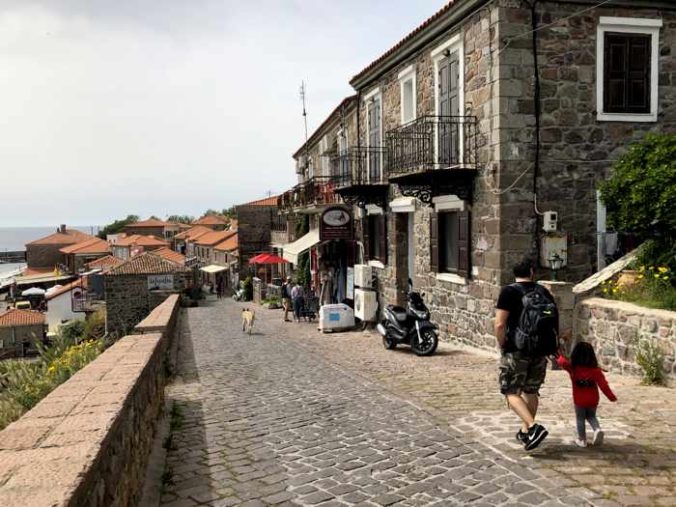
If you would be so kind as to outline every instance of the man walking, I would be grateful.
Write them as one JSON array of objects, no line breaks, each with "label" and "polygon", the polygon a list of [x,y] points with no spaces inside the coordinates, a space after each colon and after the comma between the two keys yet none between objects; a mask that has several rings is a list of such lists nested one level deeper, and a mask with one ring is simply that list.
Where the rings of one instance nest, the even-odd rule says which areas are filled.
[{"label": "man walking", "polygon": [[291,277],[287,277],[281,288],[282,302],[284,313],[284,321],[289,322],[288,314],[291,309],[291,292],[293,285]]},{"label": "man walking", "polygon": [[295,284],[291,291],[291,296],[292,300],[294,317],[297,322],[301,322],[304,294],[303,287],[299,284]]},{"label": "man walking", "polygon": [[515,283],[503,287],[498,298],[495,325],[496,338],[501,351],[499,378],[501,393],[506,396],[507,402],[512,411],[522,420],[522,426],[516,436],[526,450],[535,449],[548,435],[547,429],[535,422],[539,400],[539,390],[545,379],[547,362],[546,356],[557,352],[558,314],[552,295],[543,287],[534,281],[534,263],[526,258],[514,266]]}]

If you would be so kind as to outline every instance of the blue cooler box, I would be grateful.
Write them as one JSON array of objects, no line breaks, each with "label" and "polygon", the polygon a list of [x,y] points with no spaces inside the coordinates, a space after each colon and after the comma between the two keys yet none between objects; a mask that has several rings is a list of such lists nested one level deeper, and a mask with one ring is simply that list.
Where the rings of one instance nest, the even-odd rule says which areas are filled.
[{"label": "blue cooler box", "polygon": [[354,310],[345,304],[330,304],[328,305],[321,305],[319,313],[319,329],[323,332],[345,330],[353,329],[355,325],[354,314]]}]

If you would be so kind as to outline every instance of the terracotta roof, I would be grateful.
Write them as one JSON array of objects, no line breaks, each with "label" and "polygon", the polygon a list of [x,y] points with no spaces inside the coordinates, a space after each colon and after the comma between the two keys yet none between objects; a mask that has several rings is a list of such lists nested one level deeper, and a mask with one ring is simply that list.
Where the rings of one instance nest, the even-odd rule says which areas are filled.
[{"label": "terracotta roof", "polygon": [[41,275],[50,274],[54,273],[55,269],[54,267],[50,267],[40,268],[36,267],[32,268],[28,267],[22,271],[21,274],[22,277],[28,277],[37,275]]},{"label": "terracotta roof", "polygon": [[206,246],[212,246],[217,244],[223,241],[236,233],[233,231],[212,231],[208,233],[201,236],[196,240],[196,244]]},{"label": "terracotta roof", "polygon": [[225,225],[229,222],[225,218],[221,216],[212,215],[208,215],[191,222],[195,225]]},{"label": "terracotta roof", "polygon": [[177,263],[181,265],[185,265],[186,257],[178,252],[174,251],[167,247],[163,247],[153,251],[153,254],[157,255],[163,258]]},{"label": "terracotta roof", "polygon": [[0,327],[10,327],[36,325],[44,325],[45,321],[45,314],[35,311],[16,309],[11,309],[0,315]]},{"label": "terracotta roof", "polygon": [[455,0],[450,0],[447,4],[434,14],[428,18],[411,32],[393,46],[379,57],[368,65],[357,74],[350,79],[350,84],[354,86],[354,82],[358,80],[375,67],[404,46],[408,42],[426,29],[437,20],[442,17],[455,6],[460,3]]},{"label": "terracotta roof", "polygon": [[356,94],[345,98],[328,116],[315,130],[308,139],[293,155],[294,159],[299,156],[306,146],[310,146],[315,143],[325,127],[333,120],[335,115],[341,111],[344,107],[348,107],[352,102],[356,101]]},{"label": "terracotta roof", "polygon": [[49,292],[45,299],[50,300],[73,289],[78,287],[85,288],[87,287],[87,277],[83,277],[79,279],[65,285],[53,291]]},{"label": "terracotta roof", "polygon": [[66,229],[65,233],[57,232],[48,236],[26,243],[26,246],[31,245],[45,245],[49,244],[56,245],[69,245],[81,242],[93,238],[93,236],[74,229]]},{"label": "terracotta roof", "polygon": [[192,227],[188,230],[178,234],[174,236],[175,239],[184,240],[194,240],[200,236],[214,231],[206,226],[200,225]]},{"label": "terracotta roof", "polygon": [[109,255],[95,260],[88,263],[88,267],[91,269],[100,269],[104,272],[125,262],[121,259],[112,255]]},{"label": "terracotta roof", "polygon": [[166,259],[154,254],[154,252],[146,252],[122,263],[109,271],[105,276],[128,275],[132,275],[178,273],[187,272],[190,270],[175,262]]},{"label": "terracotta roof", "polygon": [[110,246],[107,241],[99,238],[93,238],[63,248],[59,250],[61,253],[68,254],[82,254],[105,253],[110,252]]},{"label": "terracotta roof", "polygon": [[166,246],[167,243],[151,235],[145,235],[133,234],[124,237],[118,240],[115,244],[115,246],[142,246],[146,247],[151,246]]},{"label": "terracotta roof", "polygon": [[277,200],[279,196],[273,196],[253,201],[239,205],[240,206],[277,206]]},{"label": "terracotta roof", "polygon": [[239,235],[235,234],[215,246],[214,249],[221,251],[225,251],[227,252],[235,250],[238,248],[238,236]]},{"label": "terracotta roof", "polygon": [[174,225],[168,222],[151,218],[150,219],[144,220],[137,222],[129,224],[125,227],[164,227],[168,225]]}]

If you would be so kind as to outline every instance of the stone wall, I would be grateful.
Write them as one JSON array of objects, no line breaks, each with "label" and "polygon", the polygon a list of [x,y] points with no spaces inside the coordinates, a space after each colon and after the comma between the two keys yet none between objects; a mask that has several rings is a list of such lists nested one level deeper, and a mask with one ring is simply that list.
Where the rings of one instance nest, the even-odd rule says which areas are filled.
[{"label": "stone wall", "polygon": [[[556,21],[556,26],[538,31],[538,54],[542,104],[541,131],[541,170],[537,185],[539,209],[558,211],[560,229],[568,233],[568,268],[560,273],[567,281],[578,281],[593,273],[596,267],[596,191],[598,184],[606,178],[614,161],[625,151],[629,144],[642,138],[649,132],[676,132],[676,12],[643,8],[598,7],[579,16],[570,16],[582,8],[580,4],[546,1],[537,4],[539,26]],[[533,211],[534,103],[532,37],[514,38],[499,56],[500,122],[498,126],[500,145],[496,153],[500,158],[498,185],[502,190],[510,185],[526,170],[526,175],[503,198],[501,204],[501,254],[505,270],[504,277],[509,278],[508,268],[514,259],[522,254],[524,248],[534,246],[533,235],[536,227],[541,227]],[[659,114],[657,122],[610,122],[597,120],[596,73],[596,31],[600,16],[661,18],[659,70]],[[499,37],[503,40],[531,31],[531,11],[519,0],[499,0]]]},{"label": "stone wall", "polygon": [[136,505],[139,500],[145,469],[164,395],[165,373],[164,356],[173,334],[180,309],[176,297],[158,308],[158,315],[150,316],[155,333],[124,337],[51,393],[21,418],[0,432],[0,504],[4,507],[43,507],[58,505],[102,507]]},{"label": "stone wall", "polygon": [[174,291],[148,291],[147,275],[117,275],[104,277],[105,283],[107,326],[108,332],[120,335],[128,332],[173,292],[181,291],[187,286],[191,273],[174,273]]},{"label": "stone wall", "polygon": [[262,252],[269,251],[270,247],[272,220],[273,214],[277,213],[277,206],[237,206],[238,228],[239,260],[240,266],[240,277],[244,277],[248,272],[249,267],[248,263],[249,259]]},{"label": "stone wall", "polygon": [[55,265],[64,263],[65,259],[63,254],[58,250],[70,245],[68,244],[48,244],[44,245],[40,244],[30,245],[30,244],[26,246],[26,261],[29,268],[53,268]]},{"label": "stone wall", "polygon": [[664,367],[666,372],[673,377],[676,373],[676,312],[645,308],[630,303],[599,298],[591,298],[579,302],[575,307],[574,336],[576,340],[591,342],[594,346],[599,360],[603,367],[613,371],[636,374],[641,372],[636,363],[636,347],[639,340],[650,340],[659,346],[665,353]]}]

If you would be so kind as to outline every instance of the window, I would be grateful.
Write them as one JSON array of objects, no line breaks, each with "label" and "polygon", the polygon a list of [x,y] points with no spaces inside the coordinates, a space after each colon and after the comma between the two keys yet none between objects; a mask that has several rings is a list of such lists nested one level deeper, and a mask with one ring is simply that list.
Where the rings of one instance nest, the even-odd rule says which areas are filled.
[{"label": "window", "polygon": [[464,155],[464,132],[457,117],[464,115],[464,48],[461,35],[457,34],[433,50],[431,54],[434,63],[435,95],[435,114],[439,116],[435,141],[435,159],[440,166],[449,166],[462,163]]},{"label": "window", "polygon": [[439,225],[439,272],[448,272],[457,273],[458,267],[458,234],[459,230],[458,223],[459,212],[445,212],[438,215]]},{"label": "window", "polygon": [[382,145],[382,115],[380,90],[377,88],[366,95],[364,99],[366,103],[366,123],[368,156],[367,160],[368,174],[368,182],[377,183],[382,180],[382,155],[379,149]]},{"label": "window", "polygon": [[364,231],[366,237],[364,242],[368,249],[367,255],[370,260],[375,260],[386,264],[387,260],[387,237],[386,216],[383,214],[373,214],[367,216],[367,226]]},{"label": "window", "polygon": [[659,30],[663,21],[654,19],[601,17],[597,32],[597,119],[603,121],[657,121],[658,84],[658,54]]},{"label": "window", "polygon": [[404,124],[415,119],[416,113],[416,76],[413,64],[399,73],[400,87],[400,97],[401,119],[401,123]]},{"label": "window", "polygon": [[446,210],[430,214],[430,265],[431,271],[442,274],[447,273],[454,274],[464,278],[469,277],[470,251],[470,228],[469,211],[463,210]]}]

